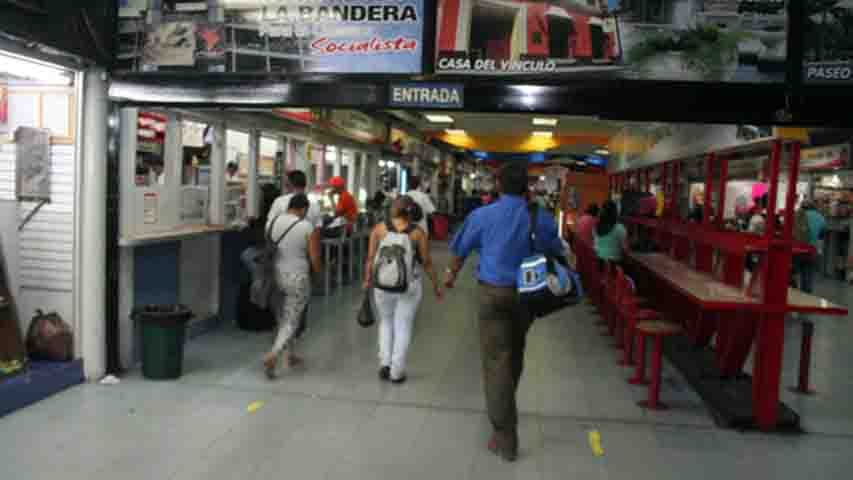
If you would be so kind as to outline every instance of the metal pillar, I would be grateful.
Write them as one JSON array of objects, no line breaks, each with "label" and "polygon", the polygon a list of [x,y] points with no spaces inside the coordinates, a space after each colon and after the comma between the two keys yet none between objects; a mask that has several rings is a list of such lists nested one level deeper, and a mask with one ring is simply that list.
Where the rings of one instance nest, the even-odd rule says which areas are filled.
[{"label": "metal pillar", "polygon": [[[78,301],[82,329],[81,336],[82,352],[86,377],[91,380],[99,379],[106,372],[116,372],[120,371],[118,301],[117,290],[107,289],[107,283],[117,288],[118,236],[118,202],[109,202],[107,185],[108,171],[106,159],[109,155],[113,165],[117,162],[118,146],[114,135],[108,149],[108,125],[115,131],[118,126],[117,116],[109,117],[109,102],[107,90],[106,73],[101,70],[92,70],[84,75],[78,75],[77,80],[85,82],[83,104],[84,117],[77,140],[82,143],[82,154],[77,188],[83,189],[79,209],[79,229],[75,251],[76,267],[79,271],[79,283],[74,286]],[[116,195],[118,188],[114,184],[109,193]],[[108,319],[106,304],[110,304],[110,315]],[[85,295],[82,291],[85,285]]]}]

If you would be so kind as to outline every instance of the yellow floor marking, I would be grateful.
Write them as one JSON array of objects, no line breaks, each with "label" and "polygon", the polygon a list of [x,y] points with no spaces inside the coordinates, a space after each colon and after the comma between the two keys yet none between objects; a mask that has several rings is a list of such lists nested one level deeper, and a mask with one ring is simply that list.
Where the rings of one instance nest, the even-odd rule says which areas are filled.
[{"label": "yellow floor marking", "polygon": [[601,436],[599,431],[595,430],[590,430],[588,433],[589,444],[594,456],[604,456],[604,451],[601,445]]},{"label": "yellow floor marking", "polygon": [[256,401],[248,405],[247,410],[248,413],[254,413],[264,406],[264,402],[260,401]]}]

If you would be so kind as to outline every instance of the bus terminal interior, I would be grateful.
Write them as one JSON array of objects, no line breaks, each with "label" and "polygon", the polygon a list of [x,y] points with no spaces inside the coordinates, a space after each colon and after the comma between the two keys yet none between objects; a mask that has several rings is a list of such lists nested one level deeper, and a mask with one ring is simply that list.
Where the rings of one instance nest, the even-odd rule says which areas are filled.
[{"label": "bus terminal interior", "polygon": [[[13,478],[40,478],[60,473],[69,478],[253,478],[283,475],[322,479],[353,478],[680,478],[841,476],[851,467],[849,450],[853,443],[853,385],[848,374],[849,290],[845,269],[849,236],[841,209],[849,159],[849,130],[815,130],[805,139],[792,140],[779,128],[737,125],[622,122],[581,116],[455,112],[377,112],[284,108],[262,111],[115,105],[112,111],[118,215],[116,299],[118,312],[115,349],[123,374],[115,381],[78,385],[1,419],[0,459]],[[451,229],[431,242],[431,252],[441,271],[450,262],[452,234],[496,187],[496,170],[508,162],[526,162],[531,190],[541,194],[563,237],[571,240],[576,221],[587,207],[636,189],[665,197],[673,221],[687,222],[698,207],[700,223],[712,220],[704,205],[724,215],[712,217],[734,232],[755,187],[776,179],[779,210],[784,210],[792,165],[797,171],[794,200],[817,202],[829,222],[813,296],[833,308],[785,314],[777,399],[796,416],[796,428],[772,434],[726,423],[690,377],[667,356],[663,363],[661,395],[669,410],[638,408],[648,389],[626,383],[633,370],[619,364],[620,357],[590,298],[559,313],[536,320],[528,336],[524,372],[518,391],[520,458],[513,464],[502,463],[484,447],[490,429],[485,411],[477,319],[475,261],[468,262],[456,288],[440,300],[426,293],[415,323],[406,385],[398,386],[376,379],[377,328],[364,329],[355,322],[364,297],[361,281],[369,229],[385,215],[372,201],[380,191],[387,198],[406,194],[415,175]],[[274,334],[242,329],[240,295],[250,276],[240,256],[257,238],[257,224],[294,169],[307,173],[309,199],[334,212],[327,185],[332,177],[343,177],[361,213],[351,234],[323,240],[324,272],[314,280],[306,330],[297,347],[305,366],[289,369],[273,382],[265,378],[261,359]],[[153,382],[142,376],[140,327],[130,317],[135,306],[182,303],[192,311],[180,380]],[[808,369],[813,396],[791,391],[802,378],[803,324],[814,322]],[[759,334],[740,333],[758,343],[742,360],[734,380],[756,371]],[[642,236],[643,222],[625,222],[632,235]],[[54,457],[48,465],[36,444],[50,447]],[[708,348],[721,349],[719,331]],[[691,248],[705,245],[689,236]]]}]

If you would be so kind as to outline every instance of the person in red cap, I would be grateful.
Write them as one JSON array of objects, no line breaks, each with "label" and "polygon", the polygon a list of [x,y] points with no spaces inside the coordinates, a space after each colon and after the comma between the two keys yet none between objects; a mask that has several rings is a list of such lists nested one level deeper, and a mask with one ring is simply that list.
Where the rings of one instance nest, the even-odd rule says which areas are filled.
[{"label": "person in red cap", "polygon": [[[335,217],[344,217],[347,221],[350,232],[355,221],[356,222],[358,214],[358,206],[355,199],[351,193],[346,190],[346,180],[339,176],[334,176],[329,181],[329,185],[333,188],[330,192],[330,199],[335,206]],[[334,197],[337,194],[337,201],[335,204]]]}]

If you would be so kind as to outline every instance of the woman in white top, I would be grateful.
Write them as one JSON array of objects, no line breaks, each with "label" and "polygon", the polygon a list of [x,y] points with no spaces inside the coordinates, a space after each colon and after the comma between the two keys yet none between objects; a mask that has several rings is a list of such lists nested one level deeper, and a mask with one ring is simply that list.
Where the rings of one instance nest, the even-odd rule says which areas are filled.
[{"label": "woman in white top", "polygon": [[300,319],[311,295],[311,287],[310,274],[312,269],[317,274],[321,268],[320,242],[319,231],[305,219],[309,204],[306,194],[296,194],[291,199],[286,214],[269,217],[267,229],[272,240],[278,242],[278,252],[276,258],[276,281],[279,291],[284,295],[278,295],[279,300],[276,309],[278,324],[278,333],[272,348],[264,358],[265,372],[270,379],[274,378],[279,356],[286,349],[285,363],[289,367],[302,362],[293,352],[294,335],[298,331]]},{"label": "woman in white top", "polygon": [[[410,220],[416,207],[414,201],[410,198],[403,196],[393,201],[391,208],[391,220],[386,224],[378,224],[373,230],[370,237],[368,257],[365,271],[364,288],[375,293],[375,303],[379,320],[379,340],[380,378],[398,384],[406,382],[405,369],[407,351],[411,342],[413,322],[423,295],[422,272],[426,272],[432,281],[436,297],[440,300],[442,296],[442,290],[432,265],[426,233]],[[380,289],[381,281],[373,278],[375,268],[385,246],[391,247],[400,246],[406,249],[407,283],[404,291],[396,293]]]}]

